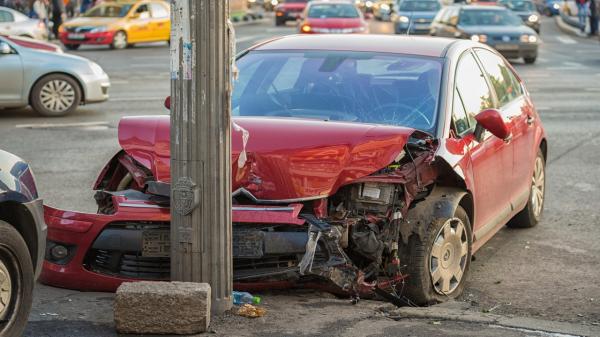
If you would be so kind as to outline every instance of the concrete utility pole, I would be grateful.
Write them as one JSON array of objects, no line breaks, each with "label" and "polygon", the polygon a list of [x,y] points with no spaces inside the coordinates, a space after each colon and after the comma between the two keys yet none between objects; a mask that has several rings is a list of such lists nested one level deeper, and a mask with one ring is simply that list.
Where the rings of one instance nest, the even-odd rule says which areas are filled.
[{"label": "concrete utility pole", "polygon": [[220,313],[232,307],[232,239],[231,206],[230,105],[233,33],[228,27],[229,9],[229,0],[171,0],[172,15],[171,50],[171,156],[172,197],[171,201],[171,275],[173,281],[202,282],[209,283],[212,288],[212,313]]}]

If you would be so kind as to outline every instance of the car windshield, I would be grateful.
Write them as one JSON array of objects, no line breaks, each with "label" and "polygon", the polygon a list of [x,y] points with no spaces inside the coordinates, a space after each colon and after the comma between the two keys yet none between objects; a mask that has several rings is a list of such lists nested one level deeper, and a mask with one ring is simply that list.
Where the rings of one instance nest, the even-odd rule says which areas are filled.
[{"label": "car windshield", "polygon": [[503,4],[503,5],[510,9],[514,11],[534,11],[534,6],[533,2],[529,1],[506,1],[501,3]]},{"label": "car windshield", "polygon": [[112,4],[110,5],[103,5],[97,6],[91,9],[84,14],[85,17],[125,17],[130,10],[132,5],[128,4],[126,5]]},{"label": "car windshield", "polygon": [[317,5],[311,5],[308,14],[308,18],[359,18],[359,13],[355,6],[351,4],[321,4]]},{"label": "car windshield", "polygon": [[232,100],[233,116],[261,116],[303,118],[392,125],[413,127],[434,134],[437,116],[437,106],[441,80],[442,59],[382,53],[334,51],[308,51],[304,52],[292,51],[252,51],[238,60],[240,75],[235,85]]},{"label": "car windshield", "polygon": [[440,9],[440,4],[436,1],[402,1],[399,8],[400,11],[436,11]]},{"label": "car windshield", "polygon": [[507,10],[486,10],[478,9],[476,10],[465,10],[461,13],[459,24],[466,26],[518,26],[522,25],[522,20],[518,16]]}]

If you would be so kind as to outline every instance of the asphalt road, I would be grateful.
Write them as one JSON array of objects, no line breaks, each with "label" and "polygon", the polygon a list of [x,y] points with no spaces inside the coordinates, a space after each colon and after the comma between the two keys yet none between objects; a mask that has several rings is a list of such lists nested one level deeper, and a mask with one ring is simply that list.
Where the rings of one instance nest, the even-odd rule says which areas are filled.
[{"label": "asphalt road", "polygon": [[[381,303],[365,301],[356,306],[315,293],[265,294],[264,299],[269,313],[265,319],[250,321],[228,316],[214,323],[216,332],[222,335],[341,335],[502,336],[548,336],[535,329],[575,334],[600,335],[600,239],[600,153],[600,47],[599,42],[563,35],[551,19],[544,19],[539,62],[530,66],[515,61],[516,68],[525,81],[541,114],[549,139],[549,157],[547,169],[547,201],[543,221],[533,230],[503,230],[477,254],[463,298],[458,303],[457,316],[444,316],[443,311],[448,305],[421,311],[392,315],[375,310]],[[21,156],[33,166],[41,193],[47,204],[63,208],[95,212],[90,186],[104,163],[118,150],[116,127],[121,116],[165,114],[162,101],[169,93],[169,53],[166,44],[151,44],[120,51],[112,51],[107,48],[83,48],[76,54],[95,60],[106,70],[112,79],[111,100],[101,104],[84,106],[71,116],[60,118],[39,118],[30,110],[0,110],[0,147]],[[112,294],[82,293],[38,285],[27,336],[112,336]],[[237,27],[238,51],[269,37],[294,33],[294,26],[275,28],[270,21]],[[390,33],[389,24],[373,22],[371,31]],[[82,123],[98,123],[93,126],[44,127],[45,123],[59,124]],[[467,313],[493,317],[493,322],[458,317]],[[528,324],[499,324],[503,319],[520,320]]]}]

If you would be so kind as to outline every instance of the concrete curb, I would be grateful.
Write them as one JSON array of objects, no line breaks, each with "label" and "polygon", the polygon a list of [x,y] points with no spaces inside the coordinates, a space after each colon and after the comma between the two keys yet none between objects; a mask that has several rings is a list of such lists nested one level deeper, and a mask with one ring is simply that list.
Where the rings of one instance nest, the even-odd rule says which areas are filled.
[{"label": "concrete curb", "polygon": [[562,31],[570,35],[580,37],[587,37],[581,33],[580,29],[572,26],[565,22],[561,16],[559,15],[558,15],[554,17],[557,25],[561,31]]},{"label": "concrete curb", "polygon": [[568,336],[600,336],[600,327],[572,323],[543,320],[534,318],[518,317],[509,317],[487,313],[482,313],[462,308],[443,308],[439,306],[434,307],[416,308],[407,307],[405,308],[395,308],[391,310],[380,309],[388,314],[389,318],[396,320],[411,318],[416,319],[420,319],[458,321],[466,323],[474,323],[500,327],[510,329],[524,330],[529,332],[562,334]]}]

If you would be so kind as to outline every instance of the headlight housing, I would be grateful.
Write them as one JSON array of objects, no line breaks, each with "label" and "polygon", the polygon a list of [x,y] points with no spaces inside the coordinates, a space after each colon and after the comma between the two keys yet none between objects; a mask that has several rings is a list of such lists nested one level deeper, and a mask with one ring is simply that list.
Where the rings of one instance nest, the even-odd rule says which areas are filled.
[{"label": "headlight housing", "polygon": [[538,41],[538,39],[536,35],[528,35],[526,34],[521,36],[520,41],[523,43],[537,43]]},{"label": "headlight housing", "polygon": [[398,19],[399,22],[403,23],[407,23],[411,20],[406,16],[399,16]]},{"label": "headlight housing", "polygon": [[108,28],[105,26],[98,26],[100,27],[96,27],[91,30],[90,29],[90,33],[102,33],[108,31]]},{"label": "headlight housing", "polygon": [[381,10],[388,11],[390,10],[390,6],[389,5],[384,3],[385,4],[381,4],[380,7]]},{"label": "headlight housing", "polygon": [[100,67],[97,63],[93,62],[90,61],[89,64],[91,70],[94,75],[96,75],[100,76],[105,74],[105,73],[101,66]]},{"label": "headlight housing", "polygon": [[557,3],[555,3],[551,6],[555,9],[558,10],[560,9],[560,5]]},{"label": "headlight housing", "polygon": [[481,34],[474,34],[476,35],[472,35],[470,38],[472,41],[477,42],[486,43],[487,41],[487,35]]},{"label": "headlight housing", "polygon": [[528,21],[533,23],[538,21],[539,19],[539,17],[537,15],[533,14],[528,17]]}]

